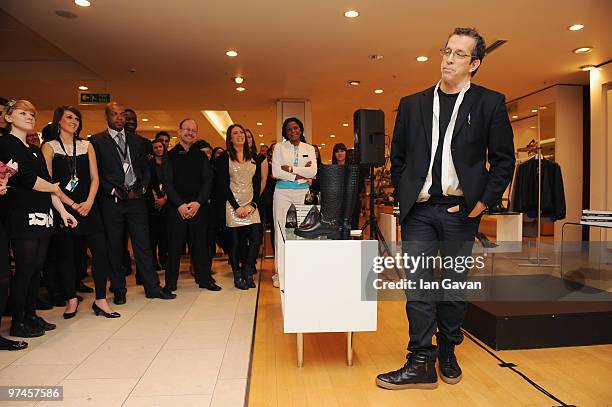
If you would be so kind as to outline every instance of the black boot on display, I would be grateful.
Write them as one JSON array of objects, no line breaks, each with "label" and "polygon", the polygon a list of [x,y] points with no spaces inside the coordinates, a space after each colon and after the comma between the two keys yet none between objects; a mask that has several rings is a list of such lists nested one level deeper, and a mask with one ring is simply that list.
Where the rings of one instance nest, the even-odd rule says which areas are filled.
[{"label": "black boot on display", "polygon": [[441,380],[448,384],[456,384],[462,379],[462,371],[457,361],[454,351],[455,345],[449,343],[438,338],[438,350],[439,354],[438,356]]},{"label": "black boot on display", "polygon": [[336,239],[340,238],[340,224],[343,213],[343,209],[345,176],[345,166],[339,165],[321,165],[318,169],[317,177],[320,181],[321,199],[321,216],[320,221],[309,227],[300,228],[296,229],[295,234],[300,237],[313,239],[322,236],[326,236],[330,239]]},{"label": "black boot on display", "polygon": [[341,238],[345,240],[349,239],[351,230],[352,229],[351,224],[353,214],[358,196],[359,165],[349,165],[346,170],[345,189],[345,195],[344,206],[341,229]]},{"label": "black boot on display", "polygon": [[433,389],[437,388],[437,375],[435,367],[435,357],[424,353],[409,353],[406,364],[398,370],[378,375],[376,379],[376,384],[380,387],[391,390],[412,389]]},{"label": "black boot on display", "polygon": [[320,221],[321,214],[317,207],[313,205],[304,219],[300,224],[299,227],[301,229],[308,228],[313,226]]},{"label": "black boot on display", "polygon": [[297,220],[297,210],[294,204],[291,204],[287,212],[285,228],[294,228],[294,229],[298,227]]}]

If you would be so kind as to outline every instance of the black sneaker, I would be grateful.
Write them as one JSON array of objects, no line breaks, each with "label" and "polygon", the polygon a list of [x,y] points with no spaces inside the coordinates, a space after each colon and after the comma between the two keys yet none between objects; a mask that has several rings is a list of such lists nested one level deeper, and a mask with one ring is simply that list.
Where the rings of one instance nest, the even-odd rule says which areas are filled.
[{"label": "black sneaker", "polygon": [[41,337],[46,332],[41,328],[37,326],[33,326],[25,323],[25,322],[18,323],[16,322],[12,322],[10,330],[10,336],[16,337],[27,338]]},{"label": "black sneaker", "polygon": [[56,329],[56,325],[48,322],[46,321],[41,317],[37,315],[32,315],[34,316],[26,316],[25,318],[26,324],[42,329],[45,331],[50,331]]},{"label": "black sneaker", "polygon": [[441,379],[448,384],[456,384],[462,379],[462,371],[457,361],[454,351],[455,345],[450,344],[440,340],[438,340],[438,349],[439,353],[438,357]]},{"label": "black sneaker", "polygon": [[425,353],[409,353],[406,364],[398,370],[378,375],[376,379],[376,384],[380,387],[391,390],[410,389],[433,389],[437,388],[437,375],[435,367],[435,357],[429,355]]}]

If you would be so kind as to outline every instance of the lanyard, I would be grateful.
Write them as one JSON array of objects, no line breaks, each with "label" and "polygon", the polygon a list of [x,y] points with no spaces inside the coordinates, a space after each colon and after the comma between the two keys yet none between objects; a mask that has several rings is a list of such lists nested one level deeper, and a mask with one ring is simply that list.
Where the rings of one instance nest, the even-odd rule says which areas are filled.
[{"label": "lanyard", "polygon": [[62,141],[59,137],[59,142],[62,149],[68,161],[70,175],[71,179],[78,179],[77,177],[76,158],[76,138],[73,137],[73,155],[71,158],[69,154],[68,154]]}]

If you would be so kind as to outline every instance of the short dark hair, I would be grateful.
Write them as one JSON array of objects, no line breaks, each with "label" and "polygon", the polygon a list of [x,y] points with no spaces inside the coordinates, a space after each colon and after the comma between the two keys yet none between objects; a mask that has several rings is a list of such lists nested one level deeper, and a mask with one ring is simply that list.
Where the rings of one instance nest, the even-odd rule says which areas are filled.
[{"label": "short dark hair", "polygon": [[[475,45],[472,51],[471,56],[471,62],[477,59],[482,62],[485,56],[486,44],[484,39],[479,33],[476,28],[471,28],[457,27],[450,33],[447,39],[447,45],[448,43],[448,39],[454,35],[472,37],[475,41]],[[478,68],[473,72],[471,74],[472,78],[475,75],[479,68]]]},{"label": "short dark hair", "polygon": [[302,134],[300,140],[304,142],[305,142],[304,133],[304,127],[303,123],[297,118],[295,117],[292,117],[285,119],[282,126],[282,137],[287,140],[286,131],[287,125],[291,122],[295,122],[298,126],[300,129]]},{"label": "short dark hair", "polygon": [[210,144],[206,141],[201,139],[199,140],[198,140],[194,143],[194,147],[201,150],[201,149],[206,148],[212,148]]},{"label": "short dark hair", "polygon": [[53,118],[51,126],[51,137],[54,139],[59,139],[60,131],[60,125],[59,123],[62,118],[65,111],[69,111],[76,115],[79,120],[79,124],[77,129],[74,135],[78,138],[83,127],[82,119],[82,115],[80,111],[76,107],[64,105],[57,108],[54,112]]},{"label": "short dark hair", "polygon": [[228,152],[229,156],[232,161],[237,161],[237,150],[235,149],[231,140],[231,135],[232,131],[235,127],[239,127],[245,134],[245,141],[243,147],[243,157],[244,161],[248,161],[253,158],[246,139],[246,134],[245,130],[243,126],[239,124],[233,124],[229,126],[226,132],[226,151]]},{"label": "short dark hair", "polygon": [[154,140],[158,140],[160,136],[165,136],[169,138],[167,139],[171,139],[171,137],[169,133],[165,131],[158,131],[160,132],[156,133],[155,138]]},{"label": "short dark hair", "polygon": [[129,113],[134,113],[132,114],[137,115],[135,111],[131,108],[125,108],[124,111],[126,113],[131,112]]}]

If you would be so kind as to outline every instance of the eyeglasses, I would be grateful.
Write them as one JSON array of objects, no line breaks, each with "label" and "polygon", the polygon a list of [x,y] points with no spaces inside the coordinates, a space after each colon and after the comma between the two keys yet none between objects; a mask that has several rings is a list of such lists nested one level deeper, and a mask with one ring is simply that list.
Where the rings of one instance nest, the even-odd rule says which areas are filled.
[{"label": "eyeglasses", "polygon": [[186,133],[197,134],[198,130],[194,129],[181,128],[180,130]]},{"label": "eyeglasses", "polygon": [[473,55],[465,53],[465,52],[458,50],[453,51],[452,49],[448,48],[442,48],[444,49],[440,49],[440,54],[444,57],[450,58],[453,54],[454,52],[455,57],[460,60],[464,60],[467,58],[473,58]]}]

